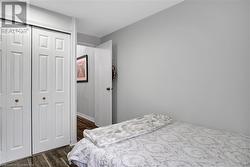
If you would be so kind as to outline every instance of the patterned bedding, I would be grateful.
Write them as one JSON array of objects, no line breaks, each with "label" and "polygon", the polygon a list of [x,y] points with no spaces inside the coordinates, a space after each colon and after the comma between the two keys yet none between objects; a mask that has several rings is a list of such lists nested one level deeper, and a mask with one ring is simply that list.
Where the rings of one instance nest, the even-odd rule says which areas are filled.
[{"label": "patterned bedding", "polygon": [[250,139],[249,137],[218,130],[214,130],[179,122],[175,122],[156,131],[110,145],[104,148],[99,148],[87,139],[83,139],[79,142],[75,146],[68,156],[69,160],[79,166],[98,167],[176,167],[250,167]]},{"label": "patterned bedding", "polygon": [[112,144],[135,137],[140,136],[140,135],[152,132],[172,122],[172,120],[168,115],[164,114],[159,114],[154,113],[146,115],[145,115],[141,117],[130,120],[115,124],[90,130],[84,130],[84,137],[86,138],[99,147],[105,147],[111,144]]}]

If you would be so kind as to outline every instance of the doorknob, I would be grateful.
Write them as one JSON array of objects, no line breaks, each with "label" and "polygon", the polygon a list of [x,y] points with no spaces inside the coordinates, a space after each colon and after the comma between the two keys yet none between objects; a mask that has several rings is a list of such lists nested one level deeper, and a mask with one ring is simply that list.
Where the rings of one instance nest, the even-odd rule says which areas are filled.
[{"label": "doorknob", "polygon": [[46,98],[44,97],[41,99],[46,100]]},{"label": "doorknob", "polygon": [[20,101],[17,99],[15,99],[15,102],[18,103]]},{"label": "doorknob", "polygon": [[114,89],[109,87],[107,88],[105,89],[109,91],[112,90]]}]

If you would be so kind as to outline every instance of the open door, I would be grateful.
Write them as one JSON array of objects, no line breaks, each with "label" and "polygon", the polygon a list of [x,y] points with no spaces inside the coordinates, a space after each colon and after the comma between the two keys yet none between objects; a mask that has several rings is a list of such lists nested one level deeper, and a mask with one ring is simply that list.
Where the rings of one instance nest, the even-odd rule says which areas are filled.
[{"label": "open door", "polygon": [[112,41],[108,41],[96,47],[95,56],[95,124],[99,127],[108,125],[112,124]]}]

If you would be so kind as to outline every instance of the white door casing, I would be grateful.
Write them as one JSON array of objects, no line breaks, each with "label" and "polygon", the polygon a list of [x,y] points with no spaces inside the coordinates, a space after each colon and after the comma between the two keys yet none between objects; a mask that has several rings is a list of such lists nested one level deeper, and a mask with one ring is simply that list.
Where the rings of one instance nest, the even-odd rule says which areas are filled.
[{"label": "white door casing", "polygon": [[58,147],[66,145],[70,143],[70,35],[43,29],[33,28],[33,53],[32,58],[33,64],[32,81],[33,85],[32,90],[32,95],[33,99],[32,104],[33,113],[32,117],[33,131],[33,153],[37,153]]},{"label": "white door casing", "polygon": [[100,126],[104,126],[112,124],[112,41],[108,41],[98,46],[95,50],[95,124],[100,127]]},{"label": "white door casing", "polygon": [[[6,53],[2,53],[6,51],[2,49],[5,48],[6,48],[6,41],[4,37],[3,39],[2,32],[1,34],[2,30],[0,27],[0,122],[1,120],[0,125],[0,164],[4,162],[5,162],[4,152],[6,152],[6,150],[4,147],[5,142],[5,138],[3,138],[4,133],[2,132],[6,131],[3,129],[3,126],[5,122],[5,115],[3,115],[7,112],[2,112],[5,110],[6,88]],[[0,19],[0,23],[1,25],[1,21]]]},{"label": "white door casing", "polygon": [[30,27],[26,26],[27,31],[22,33],[18,32],[10,32],[2,35],[2,62],[1,64],[3,77],[2,81],[2,92],[6,91],[4,97],[5,101],[1,100],[5,105],[2,111],[2,135],[3,163],[26,157],[31,155],[31,88],[31,46]]}]

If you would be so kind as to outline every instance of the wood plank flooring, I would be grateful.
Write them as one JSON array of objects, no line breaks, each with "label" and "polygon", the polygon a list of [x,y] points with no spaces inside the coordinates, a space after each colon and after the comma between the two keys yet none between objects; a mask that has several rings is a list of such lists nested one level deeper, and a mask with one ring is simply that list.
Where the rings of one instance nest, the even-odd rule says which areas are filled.
[{"label": "wood plank flooring", "polygon": [[[72,164],[70,165],[67,159],[67,155],[70,151],[73,148],[69,146],[64,146],[66,147],[63,147],[45,152],[20,160],[13,162],[7,164],[0,167],[76,167],[76,166]],[[81,117],[77,117],[77,140],[79,140],[83,138],[83,134],[82,132],[86,129],[91,129],[96,128],[95,124],[92,122],[88,120]]]},{"label": "wood plank flooring", "polygon": [[67,154],[71,149],[70,145],[65,147],[63,147],[56,149],[52,150],[42,153],[20,160],[6,164],[1,167],[75,167],[75,165],[69,165],[67,158]]}]

